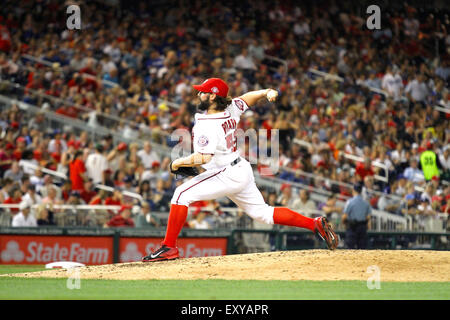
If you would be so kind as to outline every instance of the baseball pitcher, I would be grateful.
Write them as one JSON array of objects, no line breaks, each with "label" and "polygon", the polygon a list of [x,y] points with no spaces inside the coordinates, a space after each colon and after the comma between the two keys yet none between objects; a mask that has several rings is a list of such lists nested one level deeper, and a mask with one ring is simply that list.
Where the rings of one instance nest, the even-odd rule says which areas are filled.
[{"label": "baseball pitcher", "polygon": [[[313,219],[302,215],[285,207],[273,207],[266,204],[261,193],[257,188],[250,163],[239,155],[236,144],[235,132],[241,116],[248,108],[255,105],[260,99],[265,98],[272,102],[277,99],[278,91],[271,89],[267,89],[249,92],[237,98],[232,99],[228,97],[228,86],[224,81],[218,78],[211,78],[198,85],[193,85],[194,89],[198,90],[199,103],[198,108],[202,113],[195,113],[195,124],[193,128],[193,139],[194,153],[189,156],[172,161],[170,167],[171,173],[187,176],[194,176],[190,180],[177,187],[171,200],[171,206],[166,233],[160,248],[143,258],[144,262],[167,260],[179,258],[179,252],[177,248],[177,239],[187,217],[189,205],[195,201],[216,199],[226,196],[239,206],[244,212],[254,219],[270,224],[277,224],[305,228],[319,235],[326,243],[329,249],[334,250],[338,244],[338,238],[325,217],[321,217]],[[197,167],[202,167],[207,170],[199,175]]]}]

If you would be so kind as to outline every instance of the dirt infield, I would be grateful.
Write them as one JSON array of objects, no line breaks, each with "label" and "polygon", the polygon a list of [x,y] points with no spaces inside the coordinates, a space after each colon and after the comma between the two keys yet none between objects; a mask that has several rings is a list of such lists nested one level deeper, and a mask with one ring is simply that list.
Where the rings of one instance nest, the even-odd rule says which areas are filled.
[{"label": "dirt infield", "polygon": [[[96,266],[88,266],[80,268],[80,275],[82,279],[146,280],[155,279],[170,279],[185,280],[208,279],[249,280],[366,280],[373,274],[368,272],[369,266],[376,266],[380,269],[380,281],[398,281],[409,282],[426,281],[437,282],[450,281],[450,251],[403,251],[369,250],[365,251],[351,250],[339,250],[335,251],[321,250],[306,250],[304,251],[290,251],[194,258],[148,263],[137,262]],[[68,271],[60,269],[48,270],[48,271],[7,275],[5,276],[34,277],[68,277]]]}]

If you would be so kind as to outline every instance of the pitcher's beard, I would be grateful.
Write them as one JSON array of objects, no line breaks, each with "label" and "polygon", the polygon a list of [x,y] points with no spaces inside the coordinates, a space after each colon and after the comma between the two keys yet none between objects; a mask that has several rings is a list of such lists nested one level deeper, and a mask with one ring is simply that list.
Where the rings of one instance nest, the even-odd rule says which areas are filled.
[{"label": "pitcher's beard", "polygon": [[207,101],[199,101],[201,102],[197,105],[197,109],[201,111],[206,111],[209,107],[211,105],[210,101],[206,100]]}]

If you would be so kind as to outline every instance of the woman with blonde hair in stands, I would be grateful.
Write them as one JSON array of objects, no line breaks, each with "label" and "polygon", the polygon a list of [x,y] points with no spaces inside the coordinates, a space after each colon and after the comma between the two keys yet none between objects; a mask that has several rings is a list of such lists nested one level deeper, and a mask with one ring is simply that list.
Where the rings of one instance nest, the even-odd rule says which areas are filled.
[{"label": "woman with blonde hair in stands", "polygon": [[38,226],[42,226],[55,225],[55,223],[53,220],[53,212],[49,210],[47,204],[40,204],[36,209],[36,218]]}]

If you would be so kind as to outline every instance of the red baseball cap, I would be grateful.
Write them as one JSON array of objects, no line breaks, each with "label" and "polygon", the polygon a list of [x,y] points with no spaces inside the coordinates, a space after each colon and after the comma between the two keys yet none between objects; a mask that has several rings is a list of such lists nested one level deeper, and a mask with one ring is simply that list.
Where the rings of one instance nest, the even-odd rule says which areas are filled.
[{"label": "red baseball cap", "polygon": [[206,80],[200,85],[193,85],[193,88],[201,92],[208,93],[213,93],[221,97],[222,97],[226,98],[228,93],[229,88],[227,84],[222,80],[218,78],[210,78]]},{"label": "red baseball cap", "polygon": [[389,127],[393,127],[396,128],[397,126],[395,122],[391,120],[389,120],[387,124]]},{"label": "red baseball cap", "polygon": [[34,150],[33,153],[33,158],[36,160],[40,161],[42,158],[42,152],[38,150]]},{"label": "red baseball cap", "polygon": [[156,161],[152,162],[152,168],[155,167],[159,166],[158,167],[160,166],[160,162]]},{"label": "red baseball cap", "polygon": [[55,152],[53,152],[52,154],[51,152],[51,157],[57,162],[59,163],[61,159],[61,155],[59,153]]},{"label": "red baseball cap", "polygon": [[119,211],[119,213],[121,213],[126,210],[131,210],[132,208],[132,206],[130,205],[122,205]]},{"label": "red baseball cap", "polygon": [[123,142],[122,142],[118,145],[117,149],[120,151],[128,150],[127,149],[127,144]]}]

